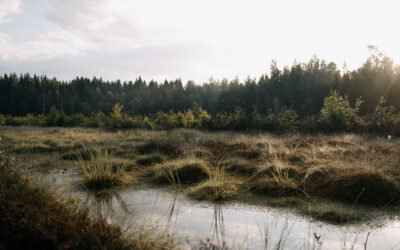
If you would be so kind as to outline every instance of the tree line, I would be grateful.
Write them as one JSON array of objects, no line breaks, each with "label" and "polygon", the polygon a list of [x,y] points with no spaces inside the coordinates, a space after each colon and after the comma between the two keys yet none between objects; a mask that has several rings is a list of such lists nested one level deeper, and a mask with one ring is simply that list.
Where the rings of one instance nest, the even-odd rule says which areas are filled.
[{"label": "tree line", "polygon": [[[139,78],[132,82],[106,81],[96,77],[92,79],[80,77],[70,81],[61,81],[46,76],[6,74],[0,77],[0,112],[3,116],[3,123],[13,123],[12,117],[24,116],[39,117],[63,116],[68,118],[75,117],[110,118],[117,103],[122,107],[124,116],[135,117],[153,122],[153,127],[168,116],[173,120],[180,120],[180,126],[172,122],[164,122],[165,127],[175,126],[186,127],[184,120],[191,120],[190,116],[202,109],[204,117],[210,117],[212,124],[208,123],[207,128],[230,129],[260,128],[285,130],[294,126],[283,123],[290,121],[297,121],[297,127],[301,127],[301,123],[314,123],[318,120],[318,124],[328,130],[353,129],[355,116],[364,118],[364,122],[357,121],[357,124],[378,123],[377,127],[382,127],[384,122],[376,122],[377,109],[383,112],[389,113],[393,129],[396,119],[397,111],[400,107],[400,67],[395,65],[391,59],[383,55],[376,48],[371,48],[370,55],[360,68],[351,71],[338,69],[334,62],[329,63],[314,57],[307,63],[295,63],[290,67],[279,69],[275,62],[271,64],[270,72],[257,79],[248,78],[242,82],[237,79],[231,80],[210,80],[200,86],[191,81],[184,84],[180,79],[161,82],[153,81],[147,82]],[[329,115],[326,111],[331,104],[342,105],[341,116],[328,118],[337,120],[337,126],[329,126],[322,121]],[[349,126],[348,122],[339,121],[344,118],[352,120],[353,125]],[[205,121],[201,121],[204,127]],[[309,128],[313,126],[303,125]],[[18,123],[16,118],[14,123]]]}]

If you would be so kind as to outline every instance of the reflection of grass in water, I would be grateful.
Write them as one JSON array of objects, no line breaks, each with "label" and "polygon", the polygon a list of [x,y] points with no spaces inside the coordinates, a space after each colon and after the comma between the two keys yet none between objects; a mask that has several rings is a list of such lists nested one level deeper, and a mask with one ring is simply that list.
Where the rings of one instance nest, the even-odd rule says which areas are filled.
[{"label": "reflection of grass in water", "polygon": [[293,222],[290,226],[288,220],[286,219],[282,226],[282,227],[279,233],[279,237],[276,240],[272,241],[271,238],[271,231],[269,224],[264,224],[262,229],[259,225],[259,229],[262,241],[262,249],[267,250],[273,249],[276,250],[286,249],[286,245],[289,237],[294,225],[294,223]]},{"label": "reflection of grass in water", "polygon": [[[122,198],[118,191],[114,190],[102,190],[104,191],[92,192],[88,192],[87,195],[85,205],[90,208],[94,210],[95,215],[100,218],[104,218],[116,213],[117,204],[122,210],[124,215],[129,215],[130,213],[128,206]],[[114,201],[118,202],[115,205]]]}]

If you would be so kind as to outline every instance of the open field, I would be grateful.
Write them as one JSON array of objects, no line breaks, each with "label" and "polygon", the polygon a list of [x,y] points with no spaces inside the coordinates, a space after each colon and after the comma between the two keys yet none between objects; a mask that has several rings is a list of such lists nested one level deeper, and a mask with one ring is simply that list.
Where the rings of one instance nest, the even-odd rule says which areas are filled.
[{"label": "open field", "polygon": [[305,135],[278,136],[264,133],[255,133],[247,134],[226,132],[210,133],[191,130],[153,131],[139,130],[117,131],[112,132],[98,129],[62,128],[2,127],[0,131],[1,143],[1,151],[14,156],[18,167],[27,171],[45,171],[53,169],[79,169],[83,176],[82,181],[76,184],[88,189],[97,190],[115,188],[121,189],[130,185],[160,185],[178,190],[197,200],[209,200],[215,202],[227,202],[234,201],[289,208],[317,219],[338,223],[365,220],[373,215],[396,215],[399,207],[400,197],[399,177],[400,141],[352,134],[311,136]]}]

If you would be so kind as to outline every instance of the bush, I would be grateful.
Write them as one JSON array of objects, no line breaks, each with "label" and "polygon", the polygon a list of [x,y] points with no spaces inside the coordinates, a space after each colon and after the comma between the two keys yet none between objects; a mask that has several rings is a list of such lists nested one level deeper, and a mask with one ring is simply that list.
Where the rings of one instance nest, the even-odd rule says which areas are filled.
[{"label": "bush", "polygon": [[390,133],[395,130],[395,123],[399,116],[396,112],[394,106],[388,106],[385,97],[381,97],[375,109],[374,113],[370,115],[368,124],[369,130],[381,133]]},{"label": "bush", "polygon": [[84,126],[86,118],[83,114],[74,114],[70,116],[66,116],[64,124],[60,124],[63,126],[67,126],[71,127],[78,126]]},{"label": "bush", "polygon": [[155,117],[154,121],[158,128],[163,129],[172,129],[176,127],[176,123],[175,118],[172,112],[167,113],[163,112],[157,112],[155,116]]},{"label": "bush", "polygon": [[47,126],[65,126],[66,117],[65,114],[58,110],[54,107],[52,107],[46,117],[46,122]]},{"label": "bush", "polygon": [[117,103],[113,106],[112,111],[110,114],[109,127],[114,128],[120,128],[124,127],[124,121],[123,116],[124,118],[123,112],[122,114],[123,105],[119,103]]},{"label": "bush", "polygon": [[351,107],[350,103],[347,96],[341,96],[338,91],[332,91],[329,96],[324,99],[324,104],[320,112],[320,122],[324,129],[332,132],[343,131],[347,131],[353,129],[357,123],[360,119],[357,114],[359,110],[360,105],[362,104],[362,100],[358,99],[354,107]]},{"label": "bush", "polygon": [[6,123],[6,117],[2,114],[0,114],[0,125],[5,125]]},{"label": "bush", "polygon": [[100,112],[89,113],[89,117],[86,118],[85,121],[84,125],[90,127],[106,127],[104,126],[108,123],[108,119],[104,113]]},{"label": "bush", "polygon": [[392,130],[393,135],[398,136],[400,136],[400,116],[398,116],[395,120],[394,122],[393,131]]},{"label": "bush", "polygon": [[297,122],[298,115],[293,109],[284,107],[276,111],[267,115],[265,123],[263,127],[264,127],[268,130],[277,130],[282,132],[291,131],[295,129]]}]

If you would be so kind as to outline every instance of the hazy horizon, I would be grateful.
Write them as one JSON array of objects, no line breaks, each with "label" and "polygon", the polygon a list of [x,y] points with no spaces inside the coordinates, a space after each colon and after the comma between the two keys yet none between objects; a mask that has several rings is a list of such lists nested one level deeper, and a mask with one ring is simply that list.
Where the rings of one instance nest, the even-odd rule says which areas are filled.
[{"label": "hazy horizon", "polygon": [[360,67],[368,55],[367,45],[374,45],[394,60],[397,65],[400,61],[400,38],[396,33],[396,24],[400,23],[400,16],[396,15],[397,8],[395,1],[334,1],[326,2],[311,0],[299,2],[286,0],[277,2],[256,0],[248,1],[196,1],[172,0],[168,1],[146,0],[129,1],[93,0],[78,1],[42,0],[31,1],[25,0],[1,0],[0,5],[0,73],[18,73],[43,74],[63,80],[71,80],[77,76],[92,77],[100,77],[106,80],[133,80],[139,76],[148,81],[152,79],[160,81],[180,78],[185,82],[192,79],[197,83],[205,82],[211,77],[215,79],[256,77],[269,72],[270,62],[275,59],[279,67],[290,66],[295,61],[306,62],[314,56],[336,64],[340,70],[345,62],[349,70]]}]

